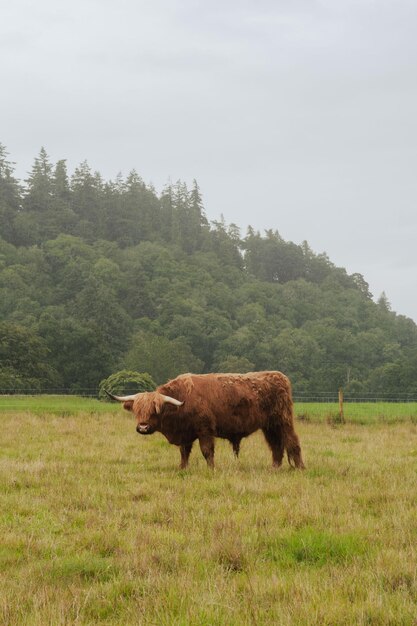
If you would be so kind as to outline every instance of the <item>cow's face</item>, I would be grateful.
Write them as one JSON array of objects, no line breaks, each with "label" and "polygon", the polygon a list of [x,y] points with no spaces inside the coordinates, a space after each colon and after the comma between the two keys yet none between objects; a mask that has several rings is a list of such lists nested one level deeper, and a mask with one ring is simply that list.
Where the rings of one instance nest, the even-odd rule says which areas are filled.
[{"label": "cow's face", "polygon": [[160,430],[162,414],[167,403],[179,407],[184,403],[168,396],[163,395],[157,392],[146,392],[124,397],[112,396],[117,400],[122,401],[125,409],[130,411],[135,415],[137,423],[136,428],[137,432],[144,435],[151,434],[156,431]]},{"label": "cow's face", "polygon": [[137,433],[145,435],[151,434],[160,429],[161,421],[161,416],[164,406],[163,396],[155,392],[139,394],[133,403],[132,410],[136,418],[137,423],[136,428]]}]

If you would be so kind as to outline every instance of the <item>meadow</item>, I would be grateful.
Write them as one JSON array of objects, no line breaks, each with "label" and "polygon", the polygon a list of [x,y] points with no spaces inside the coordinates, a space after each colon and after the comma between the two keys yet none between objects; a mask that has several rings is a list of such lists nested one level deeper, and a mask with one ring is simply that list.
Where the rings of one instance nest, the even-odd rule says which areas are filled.
[{"label": "meadow", "polygon": [[228,442],[217,441],[215,472],[208,470],[196,444],[187,471],[179,471],[179,451],[157,434],[147,438],[136,435],[133,418],[118,406],[86,399],[0,397],[0,623],[7,625],[59,626],[72,624],[147,625],[314,625],[417,624],[417,422],[412,405],[395,405],[360,409],[344,424],[337,424],[337,407],[297,406],[297,424],[307,468],[304,472],[291,470],[286,460],[280,470],[272,470],[269,451],[260,433],[242,442],[241,458],[235,460]]}]

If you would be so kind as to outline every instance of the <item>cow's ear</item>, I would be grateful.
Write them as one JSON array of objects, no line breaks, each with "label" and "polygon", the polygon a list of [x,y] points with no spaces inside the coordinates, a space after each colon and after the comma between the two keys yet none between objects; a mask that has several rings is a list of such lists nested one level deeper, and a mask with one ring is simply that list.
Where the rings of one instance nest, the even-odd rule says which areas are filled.
[{"label": "cow's ear", "polygon": [[128,411],[132,411],[134,401],[132,400],[127,401],[123,402],[123,408]]}]

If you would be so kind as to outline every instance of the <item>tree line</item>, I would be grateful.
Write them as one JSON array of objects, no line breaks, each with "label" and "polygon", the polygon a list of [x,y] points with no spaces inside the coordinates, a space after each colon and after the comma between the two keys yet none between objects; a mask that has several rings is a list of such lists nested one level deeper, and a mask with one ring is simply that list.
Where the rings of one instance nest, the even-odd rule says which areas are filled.
[{"label": "tree line", "polygon": [[123,368],[150,374],[157,384],[184,371],[204,372],[278,369],[290,375],[296,392],[312,393],[340,388],[356,393],[417,394],[417,327],[412,320],[393,312],[384,293],[376,303],[363,276],[335,266],[326,255],[313,252],[306,241],[300,245],[284,240],[276,229],[260,233],[249,226],[244,237],[236,225],[207,219],[199,186],[195,180],[190,188],[182,181],[167,184],[160,194],[135,171],[107,182],[84,161],[70,176],[64,159],[53,164],[42,147],[25,182],[17,179],[5,146],[0,146],[0,389],[37,389],[66,388],[74,391],[97,387],[100,380]]}]

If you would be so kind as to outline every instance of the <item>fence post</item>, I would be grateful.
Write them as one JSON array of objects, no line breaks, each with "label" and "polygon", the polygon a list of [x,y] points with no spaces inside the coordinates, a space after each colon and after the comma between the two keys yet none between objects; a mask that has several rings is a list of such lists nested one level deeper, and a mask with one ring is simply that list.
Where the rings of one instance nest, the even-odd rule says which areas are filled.
[{"label": "fence post", "polygon": [[345,422],[344,417],[343,398],[343,392],[342,388],[340,388],[338,393],[339,403],[339,412],[340,420],[343,424]]}]

